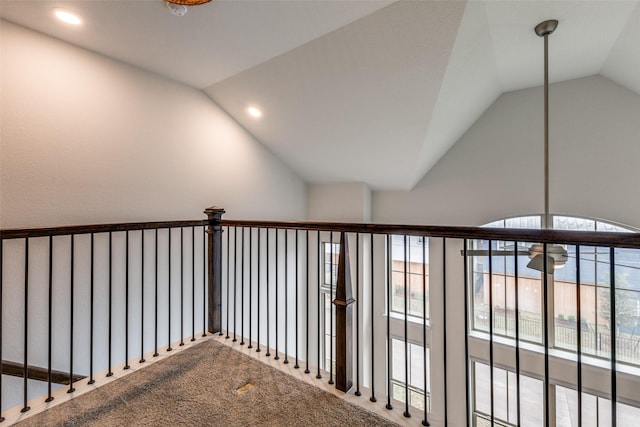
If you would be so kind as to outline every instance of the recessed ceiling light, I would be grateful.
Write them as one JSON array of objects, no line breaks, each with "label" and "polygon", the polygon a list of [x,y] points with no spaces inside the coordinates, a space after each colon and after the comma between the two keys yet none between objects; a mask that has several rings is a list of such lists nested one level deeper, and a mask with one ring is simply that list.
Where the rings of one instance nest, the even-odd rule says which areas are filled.
[{"label": "recessed ceiling light", "polygon": [[78,25],[82,24],[82,19],[76,14],[67,10],[63,9],[54,9],[54,15],[60,20],[66,23],[73,25]]},{"label": "recessed ceiling light", "polygon": [[262,115],[262,111],[257,108],[252,106],[247,109],[248,114],[256,118],[260,118]]}]

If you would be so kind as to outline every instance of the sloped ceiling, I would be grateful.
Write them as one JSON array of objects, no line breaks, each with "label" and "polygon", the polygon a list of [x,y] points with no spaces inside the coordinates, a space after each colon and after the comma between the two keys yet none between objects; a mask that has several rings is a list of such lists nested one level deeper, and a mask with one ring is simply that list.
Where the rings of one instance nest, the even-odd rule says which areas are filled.
[{"label": "sloped ceiling", "polygon": [[[363,182],[375,189],[410,190],[501,93],[542,84],[542,40],[533,33],[533,26],[546,19],[559,19],[559,28],[550,38],[550,77],[552,82],[599,74],[640,94],[640,0],[514,1],[473,0],[467,1],[339,1],[219,0],[189,9],[183,18],[171,15],[161,0],[131,1],[43,1],[0,0],[0,14],[2,18],[201,89],[309,183]],[[51,12],[54,7],[65,7],[81,14],[84,24],[72,29],[54,20]],[[250,104],[261,108],[264,114],[259,120],[246,114]]]}]

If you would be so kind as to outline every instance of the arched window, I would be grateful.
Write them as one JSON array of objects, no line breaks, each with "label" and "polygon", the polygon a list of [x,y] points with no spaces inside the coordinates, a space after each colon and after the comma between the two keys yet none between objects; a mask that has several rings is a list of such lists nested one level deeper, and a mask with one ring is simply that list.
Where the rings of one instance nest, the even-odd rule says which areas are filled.
[{"label": "arched window", "polygon": [[[548,345],[554,356],[550,362],[555,372],[562,372],[565,361],[575,361],[579,333],[582,363],[606,371],[609,365],[601,361],[610,359],[612,346],[616,347],[616,363],[628,365],[634,372],[640,365],[640,250],[615,248],[613,267],[611,264],[611,249],[603,247],[556,245],[567,256],[547,277]],[[469,294],[472,335],[486,340],[491,326],[494,339],[506,346],[515,345],[516,327],[521,345],[534,354],[543,348],[544,319],[543,273],[532,264],[532,244],[494,241],[474,241],[470,261]],[[493,366],[496,418],[506,425],[516,422],[511,409],[515,400],[515,371]],[[473,360],[474,396],[474,412],[477,422],[487,422],[488,406],[489,361],[479,352],[474,352]],[[555,400],[556,425],[573,425],[569,420],[574,417],[577,397],[576,387],[566,383],[567,379],[551,377]],[[632,228],[596,219],[554,215],[552,221],[554,229],[583,231],[638,232]],[[525,400],[539,404],[527,408],[522,424],[540,425],[543,408],[541,402],[543,383],[539,374],[521,375],[521,392]],[[599,420],[599,413],[610,408],[607,398],[608,384],[582,392],[583,417]],[[496,220],[482,227],[541,229],[542,215],[532,215]],[[617,402],[619,425],[633,425],[640,414],[640,408]],[[610,322],[611,282],[615,283],[615,325]]]},{"label": "arched window", "polygon": [[[552,275],[553,301],[549,308],[555,323],[552,332],[555,348],[575,351],[577,342],[577,320],[580,316],[583,353],[608,359],[611,346],[608,340],[610,336],[609,314],[610,256],[609,249],[602,247],[564,247],[568,257],[562,268],[556,268]],[[530,259],[526,256],[506,256],[500,254],[505,250],[518,251],[522,254],[529,250],[531,245],[492,241],[492,288],[494,334],[511,337],[515,336],[515,315],[518,311],[520,338],[537,344],[542,342],[542,279],[539,271],[529,267]],[[617,248],[615,253],[616,315],[616,328],[617,354],[620,361],[640,366],[640,251]],[[474,329],[488,332],[489,261],[487,256],[473,256],[473,287],[472,296]],[[553,229],[587,231],[631,232],[636,230],[601,220],[553,215]],[[516,228],[540,228],[541,215],[535,215],[501,219],[488,223],[482,227]],[[576,280],[576,265],[580,262],[580,308],[577,307],[578,287]],[[475,249],[488,249],[487,241],[475,241]],[[515,291],[516,270],[519,290],[517,311]]]}]

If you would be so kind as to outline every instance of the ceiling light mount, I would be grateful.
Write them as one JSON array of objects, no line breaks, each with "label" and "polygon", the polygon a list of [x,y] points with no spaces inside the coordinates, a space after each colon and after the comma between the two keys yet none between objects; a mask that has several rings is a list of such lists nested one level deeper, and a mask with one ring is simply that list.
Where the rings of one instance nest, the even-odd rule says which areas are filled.
[{"label": "ceiling light mount", "polygon": [[167,7],[172,14],[176,16],[183,16],[185,15],[187,11],[187,7],[179,4],[177,4],[167,1],[166,4]]},{"label": "ceiling light mount", "polygon": [[173,15],[178,16],[184,16],[187,12],[187,6],[195,6],[204,4],[209,2],[212,0],[166,0],[165,2],[168,8]]},{"label": "ceiling light mount", "polygon": [[247,113],[253,117],[256,118],[261,118],[262,116],[262,111],[258,108],[254,106],[250,106],[247,110]]},{"label": "ceiling light mount", "polygon": [[542,22],[535,27],[535,32],[538,36],[543,37],[547,35],[552,34],[556,29],[558,25],[558,21],[556,20],[547,20]]},{"label": "ceiling light mount", "polygon": [[76,26],[81,25],[83,21],[81,17],[75,13],[69,10],[60,8],[54,8],[53,12],[57,19],[68,24]]},{"label": "ceiling light mount", "polygon": [[188,6],[195,6],[204,4],[209,2],[212,0],[167,0],[167,3],[171,3],[179,5]]}]

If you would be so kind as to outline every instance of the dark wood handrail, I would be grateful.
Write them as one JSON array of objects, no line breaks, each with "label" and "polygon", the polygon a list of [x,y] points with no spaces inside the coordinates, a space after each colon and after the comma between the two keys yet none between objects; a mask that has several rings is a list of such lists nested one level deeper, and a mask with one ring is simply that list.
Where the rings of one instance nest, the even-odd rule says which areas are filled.
[{"label": "dark wood handrail", "polygon": [[[2,361],[2,374],[17,377],[24,377],[24,365],[20,363],[8,361]],[[49,374],[48,369],[31,365],[28,365],[27,372],[28,379],[40,381],[48,382],[49,378]],[[51,382],[53,383],[66,385],[70,385],[70,376],[68,372],[53,370],[51,372]],[[74,374],[73,377],[73,382],[74,382],[87,378],[85,376]]]},{"label": "dark wood handrail", "polygon": [[201,226],[207,226],[208,220],[179,220],[176,221],[141,222],[105,224],[81,225],[54,227],[5,229],[0,230],[0,238],[3,240],[9,239],[43,237],[48,236],[71,235],[112,232],[141,230]]},{"label": "dark wood handrail", "polygon": [[[597,232],[564,230],[510,229],[457,226],[438,226],[358,223],[278,221],[237,220],[222,219],[220,226],[251,227],[349,232],[407,235],[464,239],[472,239],[548,243],[591,246],[611,246],[621,248],[640,249],[640,233]],[[180,227],[207,226],[208,220],[184,220],[180,221],[168,221],[104,224],[66,226],[56,227],[1,229],[0,236],[1,240],[77,234],[99,233]]]},{"label": "dark wood handrail", "polygon": [[461,239],[475,239],[562,244],[589,246],[608,246],[622,248],[640,249],[640,233],[597,232],[565,230],[511,229],[452,226],[439,226],[355,223],[323,222],[267,221],[243,220],[227,220],[223,219],[220,223],[221,226],[310,230],[361,233],[409,235],[433,237],[441,237]]}]

